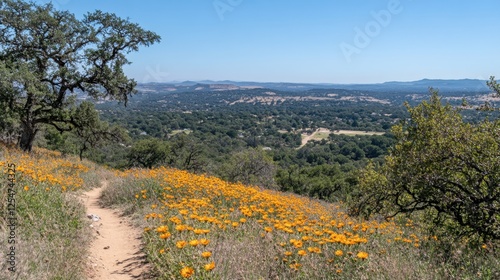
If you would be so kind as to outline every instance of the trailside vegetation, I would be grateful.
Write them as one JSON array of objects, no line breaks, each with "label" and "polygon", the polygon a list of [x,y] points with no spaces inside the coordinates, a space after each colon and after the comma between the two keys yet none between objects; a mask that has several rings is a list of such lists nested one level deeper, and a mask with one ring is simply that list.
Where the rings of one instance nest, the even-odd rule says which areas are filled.
[{"label": "trailside vegetation", "polygon": [[359,195],[353,201],[353,212],[368,215],[375,213],[382,213],[388,216],[394,216],[400,213],[421,213],[432,226],[430,230],[434,232],[444,232],[455,237],[465,237],[481,242],[486,242],[500,239],[500,120],[485,120],[476,124],[463,122],[459,109],[443,103],[437,92],[433,92],[429,101],[425,101],[415,107],[407,106],[411,119],[392,128],[397,141],[381,166],[370,165],[361,173]]}]

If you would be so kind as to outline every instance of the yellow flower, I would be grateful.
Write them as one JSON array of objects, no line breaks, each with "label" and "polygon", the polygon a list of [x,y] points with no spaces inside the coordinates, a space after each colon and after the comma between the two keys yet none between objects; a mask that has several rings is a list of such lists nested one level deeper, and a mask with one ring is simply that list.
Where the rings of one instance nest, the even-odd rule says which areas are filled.
[{"label": "yellow flower", "polygon": [[294,264],[290,264],[289,267],[293,269],[298,270],[301,266],[301,264],[297,263],[292,263]]},{"label": "yellow flower", "polygon": [[204,252],[200,255],[204,258],[208,258],[213,254],[211,252],[207,251]]},{"label": "yellow flower", "polygon": [[175,224],[180,224],[182,221],[177,217],[173,217],[168,220],[172,222]]},{"label": "yellow flower", "polygon": [[207,239],[204,238],[200,240],[199,243],[205,246],[209,244],[211,242]]},{"label": "yellow flower", "polygon": [[190,267],[185,267],[183,268],[182,268],[180,273],[182,277],[187,278],[191,277],[194,273],[194,269]]},{"label": "yellow flower", "polygon": [[171,235],[171,233],[167,232],[160,235],[161,240],[162,239],[166,239],[170,237]]},{"label": "yellow flower", "polygon": [[357,258],[361,259],[365,259],[368,258],[368,253],[366,252],[360,252],[357,254]]},{"label": "yellow flower", "polygon": [[293,253],[289,251],[286,251],[284,252],[285,256],[291,256]]},{"label": "yellow flower", "polygon": [[302,241],[299,240],[295,242],[294,241],[293,246],[297,248],[301,248],[303,244]]},{"label": "yellow flower", "polygon": [[297,253],[298,255],[303,256],[307,255],[307,252],[304,250],[299,250]]},{"label": "yellow flower", "polygon": [[202,234],[205,232],[201,229],[195,229],[192,231],[196,234]]},{"label": "yellow flower", "polygon": [[321,253],[321,249],[318,247],[308,247],[308,251],[312,253],[319,253],[317,254]]},{"label": "yellow flower", "polygon": [[27,191],[29,190],[29,188],[26,184],[26,186],[24,186],[24,190]]},{"label": "yellow flower", "polygon": [[165,249],[160,249],[159,252],[161,254],[163,254],[165,251]]},{"label": "yellow flower", "polygon": [[180,249],[184,248],[187,244],[187,242],[185,241],[180,241],[176,242],[176,247]]},{"label": "yellow flower", "polygon": [[185,225],[176,225],[175,229],[178,231],[183,231],[187,230],[187,226]]},{"label": "yellow flower", "polygon": [[195,239],[196,240],[193,240],[189,241],[189,244],[194,247],[197,247],[195,246],[199,245],[199,241]]},{"label": "yellow flower", "polygon": [[336,256],[342,256],[343,255],[343,251],[341,250],[336,250],[335,253]]},{"label": "yellow flower", "polygon": [[210,263],[209,263],[205,265],[204,264],[204,268],[206,271],[210,271],[214,269],[215,268],[215,264],[216,263],[212,262]]},{"label": "yellow flower", "polygon": [[168,231],[168,227],[167,227],[163,225],[163,226],[158,227],[156,230],[158,233],[164,233]]}]

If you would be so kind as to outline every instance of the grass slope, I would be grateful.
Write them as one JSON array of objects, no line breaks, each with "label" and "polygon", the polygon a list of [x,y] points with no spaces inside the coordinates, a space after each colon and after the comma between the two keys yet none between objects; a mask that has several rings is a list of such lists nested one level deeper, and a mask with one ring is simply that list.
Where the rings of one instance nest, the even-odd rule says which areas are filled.
[{"label": "grass slope", "polygon": [[[81,256],[85,256],[90,235],[85,216],[85,209],[76,196],[78,190],[85,187],[90,187],[97,181],[93,176],[93,165],[87,162],[81,163],[73,158],[63,159],[59,153],[36,149],[31,155],[24,154],[17,150],[0,148],[0,247],[3,254],[15,254],[15,263],[8,263],[2,257],[0,279],[84,279],[85,259]],[[16,178],[14,184],[9,186],[9,173]],[[16,218],[14,227],[8,218]]]},{"label": "grass slope", "polygon": [[157,279],[428,279],[500,279],[500,258],[497,244],[487,244],[473,249],[464,242],[445,246],[439,237],[427,236],[417,222],[404,218],[389,221],[375,220],[368,221],[355,219],[347,215],[342,204],[330,204],[309,198],[226,182],[214,177],[165,168],[146,170],[137,169],[111,173],[98,166],[44,150],[36,150],[31,156],[3,148],[0,154],[1,206],[0,226],[1,250],[8,251],[7,207],[9,162],[16,164],[16,268],[15,275],[8,271],[9,263],[2,262],[0,279],[84,279],[90,236],[83,207],[76,197],[82,189],[96,186],[106,171],[110,186],[103,192],[102,203],[110,207],[118,207],[134,218],[136,225],[144,230],[145,249]]}]

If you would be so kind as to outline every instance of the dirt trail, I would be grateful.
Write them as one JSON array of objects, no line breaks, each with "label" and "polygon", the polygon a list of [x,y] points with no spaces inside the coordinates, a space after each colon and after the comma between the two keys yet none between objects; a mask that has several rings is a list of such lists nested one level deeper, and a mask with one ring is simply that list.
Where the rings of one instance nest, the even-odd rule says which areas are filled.
[{"label": "dirt trail", "polygon": [[132,227],[127,219],[123,217],[115,210],[107,208],[102,208],[99,204],[99,199],[102,189],[107,188],[107,182],[103,180],[101,188],[96,188],[83,194],[83,198],[87,213],[96,215],[101,219],[92,222],[92,225],[95,238],[92,242],[90,249],[88,279],[95,279],[117,280],[126,279],[148,279],[149,266],[145,262],[145,255],[142,253],[141,234],[140,230]]}]

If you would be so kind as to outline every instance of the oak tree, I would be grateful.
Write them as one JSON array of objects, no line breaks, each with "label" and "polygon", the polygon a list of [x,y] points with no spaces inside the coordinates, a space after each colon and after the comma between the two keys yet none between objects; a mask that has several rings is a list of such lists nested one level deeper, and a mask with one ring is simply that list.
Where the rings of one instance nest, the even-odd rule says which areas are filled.
[{"label": "oak tree", "polygon": [[151,169],[156,166],[160,166],[165,164],[167,157],[169,153],[169,148],[167,143],[157,138],[149,138],[137,141],[133,144],[128,154],[129,164],[133,167],[137,166]]},{"label": "oak tree", "polygon": [[122,127],[115,125],[112,126],[108,123],[100,120],[99,113],[96,111],[93,103],[85,101],[80,104],[75,110],[73,114],[73,122],[75,126],[71,133],[76,136],[76,143],[78,146],[78,152],[81,161],[84,153],[91,148],[98,148],[113,142],[123,145],[129,141],[129,138],[126,132]]},{"label": "oak tree", "polygon": [[19,128],[19,147],[26,151],[30,151],[37,133],[44,124],[51,125],[61,132],[73,130],[78,125],[73,114],[76,100],[74,96],[78,93],[83,93],[95,99],[117,100],[126,103],[129,96],[135,92],[136,82],[125,75],[123,66],[129,64],[125,54],[138,50],[140,46],[148,46],[160,41],[160,36],[113,14],[100,11],[88,13],[80,20],[68,11],[56,10],[51,4],[39,5],[35,3],[18,0],[0,0],[0,105],[2,117],[18,119]]}]

